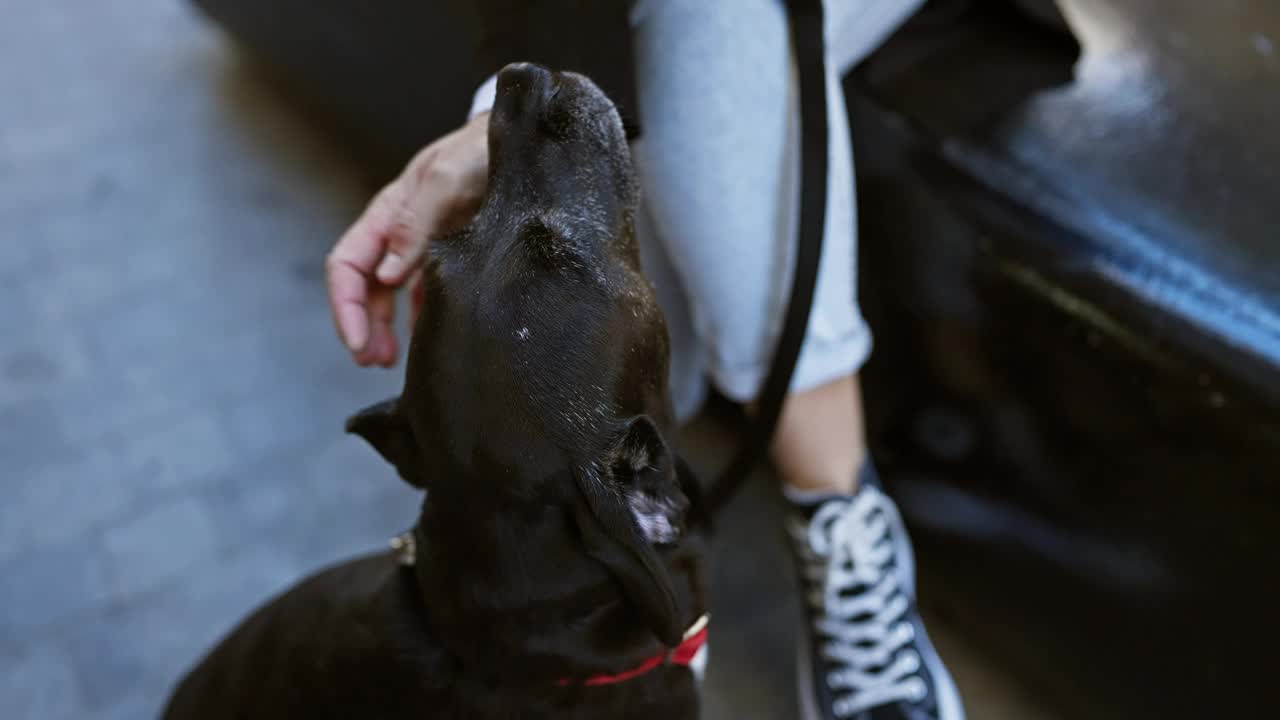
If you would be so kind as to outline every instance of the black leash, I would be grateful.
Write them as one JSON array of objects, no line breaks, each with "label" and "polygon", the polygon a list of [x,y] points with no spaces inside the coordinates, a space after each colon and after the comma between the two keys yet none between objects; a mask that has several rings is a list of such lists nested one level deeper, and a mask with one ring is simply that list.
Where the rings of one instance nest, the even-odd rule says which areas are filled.
[{"label": "black leash", "polygon": [[806,333],[817,279],[825,228],[828,170],[828,137],[823,13],[822,0],[784,0],[789,17],[790,33],[798,70],[801,131],[801,186],[797,247],[791,291],[785,318],[768,375],[756,400],[756,409],[736,453],[705,494],[711,512],[718,512],[733,498],[753,468],[764,456],[771,443]]}]

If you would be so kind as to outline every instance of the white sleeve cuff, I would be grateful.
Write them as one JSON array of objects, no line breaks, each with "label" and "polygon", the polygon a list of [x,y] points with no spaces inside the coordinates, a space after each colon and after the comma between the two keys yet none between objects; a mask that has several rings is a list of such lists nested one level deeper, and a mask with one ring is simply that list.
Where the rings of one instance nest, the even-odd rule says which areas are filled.
[{"label": "white sleeve cuff", "polygon": [[468,116],[468,121],[480,114],[491,110],[495,102],[497,77],[496,74],[490,76],[475,92]]}]

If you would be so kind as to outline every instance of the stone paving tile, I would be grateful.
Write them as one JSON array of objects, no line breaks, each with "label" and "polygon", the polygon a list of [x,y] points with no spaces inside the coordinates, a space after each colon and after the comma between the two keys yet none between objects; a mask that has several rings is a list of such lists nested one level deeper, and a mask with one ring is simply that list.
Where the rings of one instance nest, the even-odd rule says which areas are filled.
[{"label": "stone paving tile", "polygon": [[[197,497],[180,497],[170,502],[146,509],[104,531],[103,542],[110,570],[108,578],[112,599],[117,602],[127,601],[136,595],[171,580],[200,573],[198,560],[220,546],[217,528],[204,503]],[[236,528],[228,527],[223,530],[228,533],[236,533]]]},{"label": "stone paving tile", "polygon": [[84,343],[75,335],[63,333],[27,333],[19,335],[8,335],[9,340],[0,349],[0,403],[7,404],[35,397],[61,384],[84,382],[90,375],[90,360]]},{"label": "stone paving tile", "polygon": [[85,704],[77,686],[75,666],[68,655],[58,647],[46,644],[35,646],[23,652],[10,652],[0,644],[0,704],[6,717],[38,720],[77,720],[86,717]]},{"label": "stone paving tile", "polygon": [[77,684],[88,706],[106,712],[116,705],[145,703],[158,710],[174,684],[207,649],[250,611],[303,575],[292,560],[269,545],[244,549],[240,554],[200,557],[192,572],[177,581],[134,598],[132,602],[105,606],[80,618],[80,622],[55,637],[81,671]]},{"label": "stone paving tile", "polygon": [[69,454],[55,453],[43,467],[25,473],[6,489],[5,503],[0,504],[0,557],[11,557],[33,551],[47,544],[60,545],[80,538],[86,530],[101,527],[111,518],[126,514],[130,508],[130,499],[127,493],[121,492],[112,474],[114,467],[108,460],[99,465],[98,458],[108,458],[104,453],[76,451]]},{"label": "stone paving tile", "polygon": [[111,596],[110,567],[107,555],[94,533],[88,533],[59,544],[27,548],[0,563],[0,636],[0,647],[14,647],[40,638],[57,622],[77,612],[107,603]]},{"label": "stone paving tile", "polygon": [[160,494],[194,485],[231,466],[235,459],[214,418],[206,413],[192,412],[181,415],[118,425],[105,434],[78,446],[50,447],[40,434],[33,433],[33,442],[45,444],[46,451],[16,464],[24,480],[12,489],[11,501],[0,506],[0,559],[31,546],[62,542],[122,518]]}]

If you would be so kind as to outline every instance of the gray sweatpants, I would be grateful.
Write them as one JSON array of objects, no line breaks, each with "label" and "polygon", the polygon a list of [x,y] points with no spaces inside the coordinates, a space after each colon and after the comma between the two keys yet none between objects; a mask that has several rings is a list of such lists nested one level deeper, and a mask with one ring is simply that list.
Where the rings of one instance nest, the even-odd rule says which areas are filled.
[{"label": "gray sweatpants", "polygon": [[[657,287],[673,340],[672,390],[680,417],[693,415],[704,398],[708,375],[722,393],[740,402],[753,399],[767,372],[785,309],[794,254],[799,189],[798,84],[781,0],[639,0],[633,9],[639,112],[644,134],[634,149],[644,197],[638,227],[645,269]],[[853,158],[840,76],[874,49],[924,2],[920,0],[827,0],[829,179],[824,248],[810,324],[791,389],[805,390],[857,371],[871,352],[871,335],[856,305],[856,239]]]}]

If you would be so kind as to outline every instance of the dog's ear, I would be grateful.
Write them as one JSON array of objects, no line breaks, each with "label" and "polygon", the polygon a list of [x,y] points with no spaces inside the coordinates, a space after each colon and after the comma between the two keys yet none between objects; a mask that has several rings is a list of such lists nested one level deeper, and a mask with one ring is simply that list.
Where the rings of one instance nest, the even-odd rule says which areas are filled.
[{"label": "dog's ear", "polygon": [[372,445],[383,458],[396,467],[401,477],[414,487],[423,487],[422,464],[419,450],[407,421],[398,411],[398,396],[362,409],[347,420],[345,425],[346,431],[360,436]]},{"label": "dog's ear", "polygon": [[649,417],[639,416],[627,422],[607,454],[604,473],[578,472],[577,483],[583,500],[577,504],[577,521],[588,553],[607,567],[654,634],[669,647],[676,647],[682,640],[684,614],[671,577],[653,545],[674,541],[682,530],[682,518],[685,502],[678,488],[671,454]]}]

